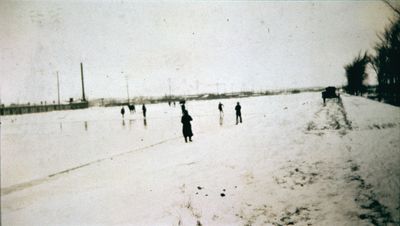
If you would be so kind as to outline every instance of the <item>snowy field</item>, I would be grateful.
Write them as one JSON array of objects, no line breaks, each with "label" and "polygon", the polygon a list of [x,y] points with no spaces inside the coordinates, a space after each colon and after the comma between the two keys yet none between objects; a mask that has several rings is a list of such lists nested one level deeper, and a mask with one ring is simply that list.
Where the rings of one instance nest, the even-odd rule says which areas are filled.
[{"label": "snowy field", "polygon": [[[187,107],[194,120],[192,124],[194,135],[192,143],[185,143],[181,134],[180,107],[170,107],[166,104],[147,105],[147,120],[142,119],[141,110],[133,114],[126,114],[122,120],[119,108],[98,108],[1,117],[1,225],[217,225],[400,225],[400,108],[357,97],[343,96],[341,103],[330,99],[324,107],[319,93],[301,93],[303,94],[188,102]],[[242,104],[243,123],[235,126],[234,107],[237,100]],[[225,105],[225,117],[220,119],[217,107],[219,100]]]}]

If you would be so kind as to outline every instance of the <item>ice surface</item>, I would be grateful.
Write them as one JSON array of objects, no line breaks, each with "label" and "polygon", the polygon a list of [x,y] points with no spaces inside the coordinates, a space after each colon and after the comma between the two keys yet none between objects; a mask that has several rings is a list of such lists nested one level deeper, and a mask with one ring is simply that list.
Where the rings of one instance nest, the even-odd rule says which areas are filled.
[{"label": "ice surface", "polygon": [[[343,96],[343,104],[330,99],[324,107],[319,93],[301,93],[303,94],[188,102],[187,107],[193,118],[194,143],[185,143],[181,133],[180,106],[170,107],[166,104],[147,105],[147,119],[145,123],[140,110],[133,114],[127,113],[122,120],[119,107],[78,110],[1,117],[1,149],[2,225],[291,225],[365,225],[374,223],[399,225],[400,191],[400,152],[400,112],[399,108],[357,97]],[[234,107],[238,100],[242,106],[243,123],[235,126]],[[221,100],[225,113],[223,120],[219,119],[218,104]]]}]

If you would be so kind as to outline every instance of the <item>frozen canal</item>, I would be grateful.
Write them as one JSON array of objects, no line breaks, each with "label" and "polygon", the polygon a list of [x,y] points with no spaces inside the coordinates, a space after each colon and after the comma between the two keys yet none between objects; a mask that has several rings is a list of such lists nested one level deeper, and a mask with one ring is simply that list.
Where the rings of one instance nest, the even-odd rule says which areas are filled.
[{"label": "frozen canal", "polygon": [[[120,107],[98,108],[1,117],[1,204],[2,225],[291,225],[367,225],[376,222],[380,225],[400,224],[400,134],[400,108],[394,107],[362,98],[343,96],[343,103],[329,101],[325,107],[321,102],[320,93],[303,93],[294,95],[268,96],[236,99],[187,102],[186,106],[193,118],[194,142],[185,144],[181,133],[180,106],[170,107],[166,104],[147,105],[147,120],[143,119],[140,105],[136,106],[137,111],[134,115],[127,112],[123,120],[120,114]],[[235,125],[234,109],[237,100],[242,104],[243,124]],[[220,119],[217,104],[221,101],[224,105],[225,117]]]}]

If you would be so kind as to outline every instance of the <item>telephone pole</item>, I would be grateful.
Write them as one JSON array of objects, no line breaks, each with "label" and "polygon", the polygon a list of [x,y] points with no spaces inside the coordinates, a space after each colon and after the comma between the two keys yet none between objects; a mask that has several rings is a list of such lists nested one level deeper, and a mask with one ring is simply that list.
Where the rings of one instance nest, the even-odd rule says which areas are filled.
[{"label": "telephone pole", "polygon": [[220,85],[224,85],[224,83],[220,83],[219,82],[215,83],[217,90],[217,95],[219,95],[219,87]]},{"label": "telephone pole", "polygon": [[[125,74],[126,84],[127,91],[128,105],[130,103],[129,88],[128,76],[126,75]],[[123,74],[123,72],[120,73]]]},{"label": "telephone pole", "polygon": [[57,83],[58,97],[58,105],[60,105],[60,94],[59,79],[59,75],[58,71],[56,72],[57,76]]},{"label": "telephone pole", "polygon": [[169,88],[169,98],[171,101],[171,78],[168,78]]},{"label": "telephone pole", "polygon": [[85,94],[84,85],[83,69],[83,65],[81,61],[80,65],[81,69],[81,75],[82,89],[82,101],[86,102]]}]

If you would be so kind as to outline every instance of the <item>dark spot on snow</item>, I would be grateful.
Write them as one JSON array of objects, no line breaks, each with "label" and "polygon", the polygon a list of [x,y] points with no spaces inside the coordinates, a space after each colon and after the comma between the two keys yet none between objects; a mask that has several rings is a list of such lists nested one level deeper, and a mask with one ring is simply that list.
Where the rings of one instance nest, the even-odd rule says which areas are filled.
[{"label": "dark spot on snow", "polygon": [[203,188],[201,186],[197,186],[197,189],[200,190]]},{"label": "dark spot on snow", "polygon": [[223,193],[220,194],[221,197],[225,197],[225,194]]},{"label": "dark spot on snow", "polygon": [[205,194],[205,196],[208,196],[208,194]]},{"label": "dark spot on snow", "polygon": [[351,167],[351,171],[354,171],[352,172],[357,171],[359,170],[359,166],[357,165],[352,165]]},{"label": "dark spot on snow", "polygon": [[227,189],[223,189],[221,190],[225,192],[226,190]]}]

